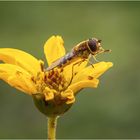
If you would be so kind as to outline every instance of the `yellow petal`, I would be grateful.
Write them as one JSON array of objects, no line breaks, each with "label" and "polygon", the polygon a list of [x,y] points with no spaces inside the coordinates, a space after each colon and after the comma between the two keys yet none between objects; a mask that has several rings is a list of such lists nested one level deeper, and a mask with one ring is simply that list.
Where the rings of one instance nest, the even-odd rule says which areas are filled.
[{"label": "yellow petal", "polygon": [[53,62],[61,57],[65,55],[65,50],[64,45],[63,47],[64,42],[61,36],[53,36],[47,40],[44,46],[44,51],[49,67],[52,63]]},{"label": "yellow petal", "polygon": [[6,82],[13,87],[14,87],[26,93],[31,94],[36,93],[36,89],[34,84],[33,83],[31,79],[32,79],[30,74],[26,71],[20,67],[15,65],[7,64],[0,64],[0,79],[4,80]]},{"label": "yellow petal", "polygon": [[95,79],[90,80],[86,80],[80,81],[69,86],[69,90],[70,88],[73,92],[75,96],[78,92],[79,91],[84,88],[90,88],[88,87],[92,88],[96,88],[98,86],[99,80],[94,78]]},{"label": "yellow petal", "polygon": [[36,73],[40,71],[41,71],[41,67],[39,62],[36,58],[29,54],[23,51],[17,49],[5,48],[0,48],[0,60],[6,63],[13,64],[21,67],[34,75],[38,74]]},{"label": "yellow petal", "polygon": [[68,81],[76,74],[80,71],[85,68],[88,62],[86,61],[80,61],[83,59],[78,59],[76,60],[75,60],[66,66],[64,68],[63,74],[64,74],[67,81]]},{"label": "yellow petal", "polygon": [[101,75],[111,67],[113,66],[113,63],[109,62],[101,62],[94,64],[94,67],[90,66],[87,67],[82,70],[75,76],[74,75],[73,83],[80,82],[78,81],[85,80],[90,80],[94,78],[97,78]]}]

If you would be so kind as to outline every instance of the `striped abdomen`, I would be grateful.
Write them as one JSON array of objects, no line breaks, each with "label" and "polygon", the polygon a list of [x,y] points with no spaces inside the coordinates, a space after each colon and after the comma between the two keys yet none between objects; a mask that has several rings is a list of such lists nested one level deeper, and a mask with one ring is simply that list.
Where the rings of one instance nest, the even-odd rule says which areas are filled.
[{"label": "striped abdomen", "polygon": [[47,69],[47,71],[52,69],[56,67],[62,67],[60,66],[64,65],[68,63],[69,65],[69,63],[74,57],[75,59],[75,53],[72,51],[68,53],[64,56],[53,62]]}]

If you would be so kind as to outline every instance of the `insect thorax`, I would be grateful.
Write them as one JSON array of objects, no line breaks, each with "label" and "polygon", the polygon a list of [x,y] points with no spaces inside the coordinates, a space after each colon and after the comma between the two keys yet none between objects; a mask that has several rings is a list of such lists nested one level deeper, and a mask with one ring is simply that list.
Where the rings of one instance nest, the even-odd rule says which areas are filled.
[{"label": "insect thorax", "polygon": [[90,53],[90,52],[87,45],[88,45],[87,42],[88,41],[84,41],[80,43],[73,48],[73,50],[76,55],[76,56],[84,58],[88,58],[88,57]]}]

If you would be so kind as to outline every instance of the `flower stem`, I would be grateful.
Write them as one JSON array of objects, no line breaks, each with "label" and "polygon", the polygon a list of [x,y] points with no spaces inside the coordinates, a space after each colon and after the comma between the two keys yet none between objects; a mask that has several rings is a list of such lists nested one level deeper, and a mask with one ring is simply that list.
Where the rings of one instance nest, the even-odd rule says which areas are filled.
[{"label": "flower stem", "polygon": [[57,120],[57,116],[53,116],[55,117],[48,117],[48,140],[55,140],[56,136],[56,132]]}]

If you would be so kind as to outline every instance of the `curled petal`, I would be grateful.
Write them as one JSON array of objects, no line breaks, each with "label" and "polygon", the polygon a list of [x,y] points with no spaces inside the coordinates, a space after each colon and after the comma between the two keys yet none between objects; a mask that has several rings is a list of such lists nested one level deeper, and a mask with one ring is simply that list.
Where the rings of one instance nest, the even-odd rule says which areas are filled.
[{"label": "curled petal", "polygon": [[64,42],[61,36],[53,36],[47,40],[44,46],[44,51],[49,67],[52,63],[52,62],[56,61],[56,60],[65,55],[65,50],[64,45],[63,47]]},{"label": "curled petal", "polygon": [[47,101],[55,99],[54,98],[54,94],[52,90],[50,88],[46,87],[44,91],[45,100]]},{"label": "curled petal", "polygon": [[36,89],[31,77],[31,75],[26,71],[20,67],[15,65],[7,64],[0,64],[0,79],[4,80],[6,82],[13,87],[14,87],[26,93],[31,95],[32,94],[36,93]]},{"label": "curled petal", "polygon": [[73,91],[71,89],[67,89],[65,92],[61,92],[61,98],[62,100],[66,100],[66,104],[73,104],[75,101],[75,99]]},{"label": "curled petal", "polygon": [[99,80],[97,79],[94,79],[90,80],[86,80],[80,81],[69,86],[69,90],[70,88],[73,92],[75,96],[76,95],[78,91],[79,91],[84,88],[96,88],[98,86]]},{"label": "curled petal", "polygon": [[6,63],[7,63],[19,66],[27,71],[32,74],[35,75],[37,74],[37,72],[41,71],[41,67],[39,62],[36,58],[29,54],[23,51],[17,49],[5,48],[0,48],[0,60]]},{"label": "curled petal", "polygon": [[97,78],[101,75],[111,67],[114,65],[110,62],[100,62],[93,65],[93,67],[91,66],[89,66],[85,68],[79,72],[78,73],[78,74],[74,76],[73,83],[79,82],[79,81],[83,80],[87,80],[95,78]]}]

